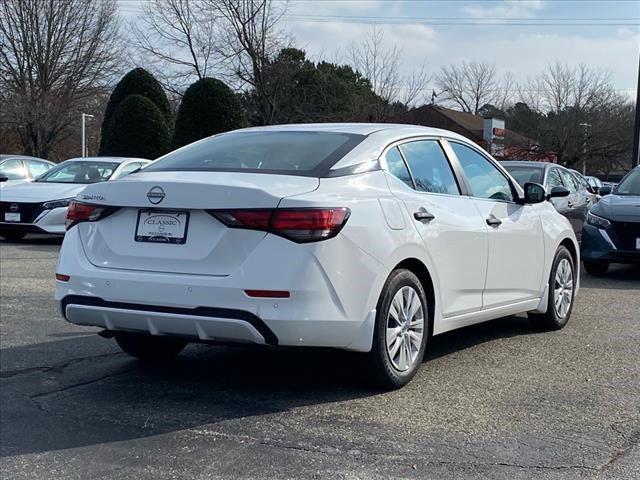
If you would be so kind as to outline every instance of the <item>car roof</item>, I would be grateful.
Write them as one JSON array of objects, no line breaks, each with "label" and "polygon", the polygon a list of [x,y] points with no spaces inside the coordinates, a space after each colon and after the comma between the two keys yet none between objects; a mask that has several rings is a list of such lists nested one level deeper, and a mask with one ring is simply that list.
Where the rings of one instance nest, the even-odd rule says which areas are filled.
[{"label": "car roof", "polygon": [[14,158],[21,159],[25,159],[39,161],[47,163],[53,165],[55,165],[55,163],[48,160],[36,157],[26,155],[12,154],[2,154],[4,155],[0,155],[0,161],[4,161],[5,160]]},{"label": "car roof", "polygon": [[542,169],[553,166],[558,167],[565,168],[560,165],[550,162],[525,161],[521,160],[506,160],[499,162],[506,168],[512,166],[519,166],[536,167]]},{"label": "car roof", "polygon": [[302,131],[343,133],[347,134],[368,135],[379,132],[386,132],[391,133],[397,131],[407,135],[411,131],[416,135],[445,135],[450,137],[458,135],[450,131],[429,127],[406,124],[378,123],[312,123],[308,124],[289,124],[253,127],[237,130],[227,133],[235,133],[261,131]]},{"label": "car roof", "polygon": [[130,157],[78,157],[65,160],[65,162],[78,162],[82,161],[99,162],[122,163],[130,161],[135,161],[150,162],[150,160],[142,158]]}]

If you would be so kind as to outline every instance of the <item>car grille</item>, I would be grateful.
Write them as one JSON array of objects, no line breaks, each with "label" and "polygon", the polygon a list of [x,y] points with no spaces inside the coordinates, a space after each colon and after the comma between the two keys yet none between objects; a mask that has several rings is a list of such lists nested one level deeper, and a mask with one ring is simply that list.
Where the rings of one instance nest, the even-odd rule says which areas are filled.
[{"label": "car grille", "polygon": [[32,203],[10,202],[0,202],[0,221],[5,221],[5,213],[21,213],[20,223],[32,223],[43,210],[43,203]]},{"label": "car grille", "polygon": [[640,222],[611,222],[613,229],[613,240],[616,246],[619,250],[632,251],[636,251],[636,239],[640,237]]}]

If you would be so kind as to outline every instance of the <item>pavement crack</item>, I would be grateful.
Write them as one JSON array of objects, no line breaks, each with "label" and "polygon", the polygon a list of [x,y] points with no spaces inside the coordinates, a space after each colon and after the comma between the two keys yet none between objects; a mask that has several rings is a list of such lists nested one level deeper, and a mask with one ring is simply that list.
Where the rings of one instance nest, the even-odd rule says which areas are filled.
[{"label": "pavement crack", "polygon": [[29,367],[21,369],[7,370],[0,372],[0,379],[10,378],[21,375],[26,375],[34,373],[60,372],[70,366],[83,361],[119,355],[124,356],[123,352],[114,352],[112,353],[82,357],[72,359],[61,363],[48,366],[43,366]]},{"label": "pavement crack", "polygon": [[136,367],[132,367],[127,369],[116,372],[111,373],[95,378],[81,382],[79,382],[56,389],[31,395],[28,397],[32,400],[51,395],[57,394],[76,388],[88,385],[99,382],[108,378],[124,374],[129,372]]}]

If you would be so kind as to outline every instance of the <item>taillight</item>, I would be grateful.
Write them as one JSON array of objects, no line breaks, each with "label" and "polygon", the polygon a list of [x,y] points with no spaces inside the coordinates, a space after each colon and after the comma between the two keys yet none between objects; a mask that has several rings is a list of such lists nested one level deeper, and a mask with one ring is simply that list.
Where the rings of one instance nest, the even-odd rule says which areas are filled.
[{"label": "taillight", "polygon": [[350,212],[349,208],[312,208],[292,209],[252,209],[213,211],[208,212],[230,228],[242,228],[269,232],[281,236],[298,243],[303,243],[323,240],[331,238],[337,235],[348,219]]},{"label": "taillight", "polygon": [[94,205],[73,201],[72,201],[68,207],[66,219],[66,230],[79,223],[87,221],[95,221],[101,218],[107,209],[107,207]]}]

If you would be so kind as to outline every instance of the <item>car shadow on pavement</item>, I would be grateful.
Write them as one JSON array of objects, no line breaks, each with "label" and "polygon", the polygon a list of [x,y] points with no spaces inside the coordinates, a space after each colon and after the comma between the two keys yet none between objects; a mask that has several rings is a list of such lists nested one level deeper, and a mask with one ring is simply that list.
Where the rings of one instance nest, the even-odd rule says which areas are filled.
[{"label": "car shadow on pavement", "polygon": [[606,274],[600,275],[592,275],[587,273],[583,266],[581,278],[581,288],[590,289],[590,288],[605,289],[636,289],[640,290],[640,265],[624,265],[612,264]]},{"label": "car shadow on pavement", "polygon": [[[385,394],[372,386],[366,355],[327,349],[276,349],[198,345],[191,345],[173,362],[163,365],[146,365],[118,352],[79,358],[55,365],[2,372],[2,428],[1,457],[58,450],[134,439],[191,429],[204,429],[208,425],[225,422],[225,429],[237,423],[240,430],[242,419],[290,411],[307,405],[326,404]],[[509,317],[441,335],[432,340],[426,360],[430,360],[496,339],[534,333],[525,318]],[[52,353],[60,349],[77,352],[87,351],[80,343],[97,341],[95,337],[77,337],[41,344],[1,349],[4,365],[14,365],[13,358],[25,358],[22,349],[42,349]]]}]

